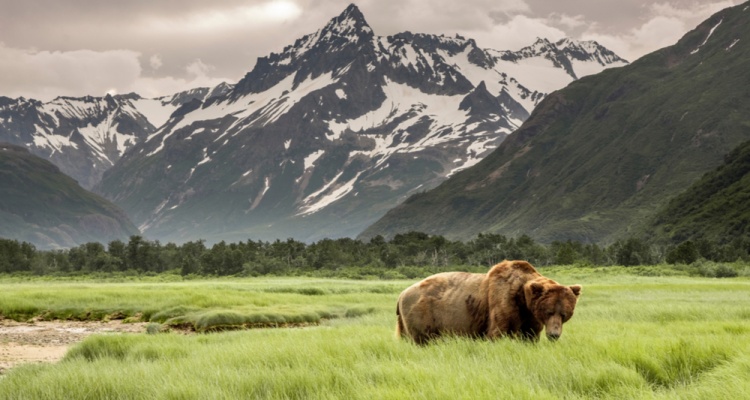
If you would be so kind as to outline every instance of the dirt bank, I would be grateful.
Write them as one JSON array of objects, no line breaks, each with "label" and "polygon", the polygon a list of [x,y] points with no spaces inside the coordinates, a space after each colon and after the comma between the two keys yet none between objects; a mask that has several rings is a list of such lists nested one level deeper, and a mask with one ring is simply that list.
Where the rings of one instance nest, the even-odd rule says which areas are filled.
[{"label": "dirt bank", "polygon": [[0,374],[17,365],[30,362],[56,362],[62,358],[70,346],[93,334],[113,334],[127,332],[145,332],[145,323],[133,323],[125,324],[120,321],[100,322],[54,321],[42,321],[30,323],[21,323],[13,321],[0,319]]}]

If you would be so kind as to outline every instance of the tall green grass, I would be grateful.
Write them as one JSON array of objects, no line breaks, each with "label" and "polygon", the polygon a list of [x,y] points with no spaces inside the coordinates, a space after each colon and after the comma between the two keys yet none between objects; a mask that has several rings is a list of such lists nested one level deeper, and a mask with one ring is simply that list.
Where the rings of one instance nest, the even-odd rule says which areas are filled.
[{"label": "tall green grass", "polygon": [[[393,338],[395,321],[394,306],[399,291],[411,282],[392,283],[297,280],[286,279],[231,282],[204,281],[186,284],[192,293],[204,300],[185,305],[192,307],[212,298],[211,291],[227,292],[228,299],[218,293],[207,310],[242,310],[241,300],[287,301],[265,306],[297,311],[338,306],[373,311],[356,318],[323,319],[319,325],[285,329],[260,329],[191,335],[161,334],[104,335],[91,337],[69,351],[64,360],[54,365],[27,365],[14,368],[0,378],[0,398],[24,399],[91,398],[126,399],[224,399],[247,398],[295,399],[402,399],[406,398],[447,399],[509,398],[518,399],[666,399],[745,398],[750,391],[750,281],[743,279],[718,280],[701,278],[636,276],[612,269],[611,275],[594,268],[587,270],[550,269],[543,272],[566,284],[583,283],[584,291],[574,317],[565,326],[561,341],[530,343],[512,340],[484,341],[450,337],[425,347]],[[136,284],[130,294],[164,293],[158,306],[178,307],[168,296],[183,294],[182,301],[195,300],[173,286],[141,287]],[[100,295],[119,289],[115,283],[95,288]],[[53,298],[59,292],[52,283],[46,289]],[[232,288],[244,293],[231,301]],[[0,297],[0,306],[4,306],[6,297]]]},{"label": "tall green grass", "polygon": [[386,307],[379,301],[383,294],[397,294],[403,286],[396,283],[362,282],[287,278],[283,279],[261,279],[167,282],[106,283],[83,281],[68,281],[58,282],[46,280],[19,282],[0,282],[0,316],[20,321],[36,318],[43,320],[93,320],[124,319],[129,322],[148,321],[199,331],[312,324],[318,324],[321,320],[356,316],[375,311],[377,306]]}]

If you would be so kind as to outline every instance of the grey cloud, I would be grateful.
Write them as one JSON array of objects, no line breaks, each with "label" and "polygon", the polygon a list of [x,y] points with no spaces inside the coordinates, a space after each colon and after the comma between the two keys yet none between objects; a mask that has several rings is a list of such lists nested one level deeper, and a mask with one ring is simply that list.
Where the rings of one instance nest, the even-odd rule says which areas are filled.
[{"label": "grey cloud", "polygon": [[[183,84],[211,83],[219,79],[237,81],[254,66],[256,58],[281,49],[303,35],[314,32],[343,10],[352,0],[65,0],[0,0],[0,53],[0,87],[6,93],[38,93],[61,89],[72,91],[79,85],[81,95],[85,89],[100,94],[109,80],[121,90],[151,86],[168,90]],[[576,37],[585,34],[622,45],[629,38],[649,39],[641,28],[656,11],[652,3],[642,0],[603,1],[599,0],[569,0],[564,2],[543,0],[362,0],[356,2],[377,35],[388,35],[408,30],[414,32],[475,35],[482,45],[499,49],[512,49],[539,34],[518,31],[523,28],[533,27],[549,34],[564,34]],[[285,20],[266,22],[251,18],[230,21],[222,19],[265,4],[270,1],[286,1],[295,3],[301,13]],[[80,62],[92,62],[89,71],[92,82],[80,82],[75,74],[69,83],[52,81],[54,76],[64,81],[64,73],[74,74],[62,64],[58,69],[55,63],[80,55],[84,49],[90,57],[81,57]],[[124,74],[116,68],[93,70],[99,64],[91,59],[103,60],[113,51],[128,51],[126,66],[138,64],[140,69],[134,78],[132,68]],[[23,53],[26,62],[49,66],[52,72],[40,72],[37,80],[27,79],[19,86],[18,72],[20,67],[7,54]],[[691,0],[663,0],[678,10],[688,10],[701,4]],[[188,66],[194,65],[200,59],[206,75],[200,79],[188,73]],[[212,25],[206,23],[212,18],[219,22]],[[41,61],[46,54],[58,54]]]},{"label": "grey cloud", "polygon": [[[0,76],[2,80],[0,85],[5,93],[0,94],[13,97],[25,96],[47,99],[62,95],[78,95],[88,93],[102,94],[109,89],[136,79],[142,73],[137,52],[125,50],[114,50],[102,52],[83,50],[68,52],[32,52],[0,46]],[[37,88],[32,96],[27,93],[28,88]],[[107,74],[99,73],[108,70]]]}]

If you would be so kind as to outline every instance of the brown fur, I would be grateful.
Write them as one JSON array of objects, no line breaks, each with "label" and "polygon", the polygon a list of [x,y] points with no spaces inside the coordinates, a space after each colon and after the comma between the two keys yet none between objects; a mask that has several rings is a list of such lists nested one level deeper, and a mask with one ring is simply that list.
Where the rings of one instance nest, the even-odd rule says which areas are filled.
[{"label": "brown fur", "polygon": [[537,340],[544,328],[551,341],[556,339],[562,334],[562,324],[572,317],[576,303],[581,291],[581,285],[563,286],[539,274],[533,266],[526,261],[505,261],[492,267],[487,274],[476,274],[461,272],[449,272],[434,275],[414,284],[402,292],[398,299],[397,310],[398,319],[396,333],[400,337],[408,337],[420,344],[445,334],[494,338],[506,336]]}]

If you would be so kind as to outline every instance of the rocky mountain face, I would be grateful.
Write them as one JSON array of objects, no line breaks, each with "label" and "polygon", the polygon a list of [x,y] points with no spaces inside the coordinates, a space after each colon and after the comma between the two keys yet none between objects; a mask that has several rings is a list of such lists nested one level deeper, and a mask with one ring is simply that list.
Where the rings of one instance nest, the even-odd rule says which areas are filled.
[{"label": "rocky mountain face", "polygon": [[112,240],[118,239],[126,241],[130,235],[135,235],[139,232],[122,210],[105,199],[82,188],[73,180],[48,161],[33,155],[25,148],[0,142],[0,237],[30,242],[41,249],[51,249],[75,246],[84,243],[97,241],[106,243]]},{"label": "rocky mountain face", "polygon": [[[515,236],[526,233],[544,242],[569,239],[603,243],[644,232],[644,222],[652,220],[653,213],[707,172],[720,165],[725,155],[750,137],[750,99],[747,88],[750,82],[750,5],[745,4],[719,12],[688,33],[674,45],[652,53],[626,66],[581,79],[546,97],[533,112],[529,119],[495,151],[473,167],[455,174],[435,190],[413,196],[367,229],[360,238],[415,230],[457,238],[469,238],[481,231]],[[579,53],[563,41],[555,45]]]},{"label": "rocky mountain face", "polygon": [[143,140],[165,122],[173,112],[185,104],[225,93],[231,86],[223,83],[215,88],[200,88],[156,99],[145,99],[135,94],[99,97],[88,96],[80,98],[60,97],[46,103],[31,99],[0,97],[0,141],[25,147],[35,154],[54,163],[65,173],[75,179],[85,188],[89,189],[99,182],[103,173],[114,165],[126,150]]},{"label": "rocky mountain face", "polygon": [[305,36],[281,51],[259,59],[254,69],[235,85],[218,94],[184,103],[160,127],[124,154],[94,189],[123,207],[147,237],[176,242],[201,238],[211,241],[228,240],[291,238],[306,240],[355,235],[409,195],[435,187],[446,178],[472,166],[497,147],[507,135],[517,129],[544,96],[581,76],[627,63],[596,43],[565,41],[553,43],[543,39],[517,53],[480,49],[472,39],[405,33],[386,37],[376,36],[357,7],[352,5],[317,32]]}]

